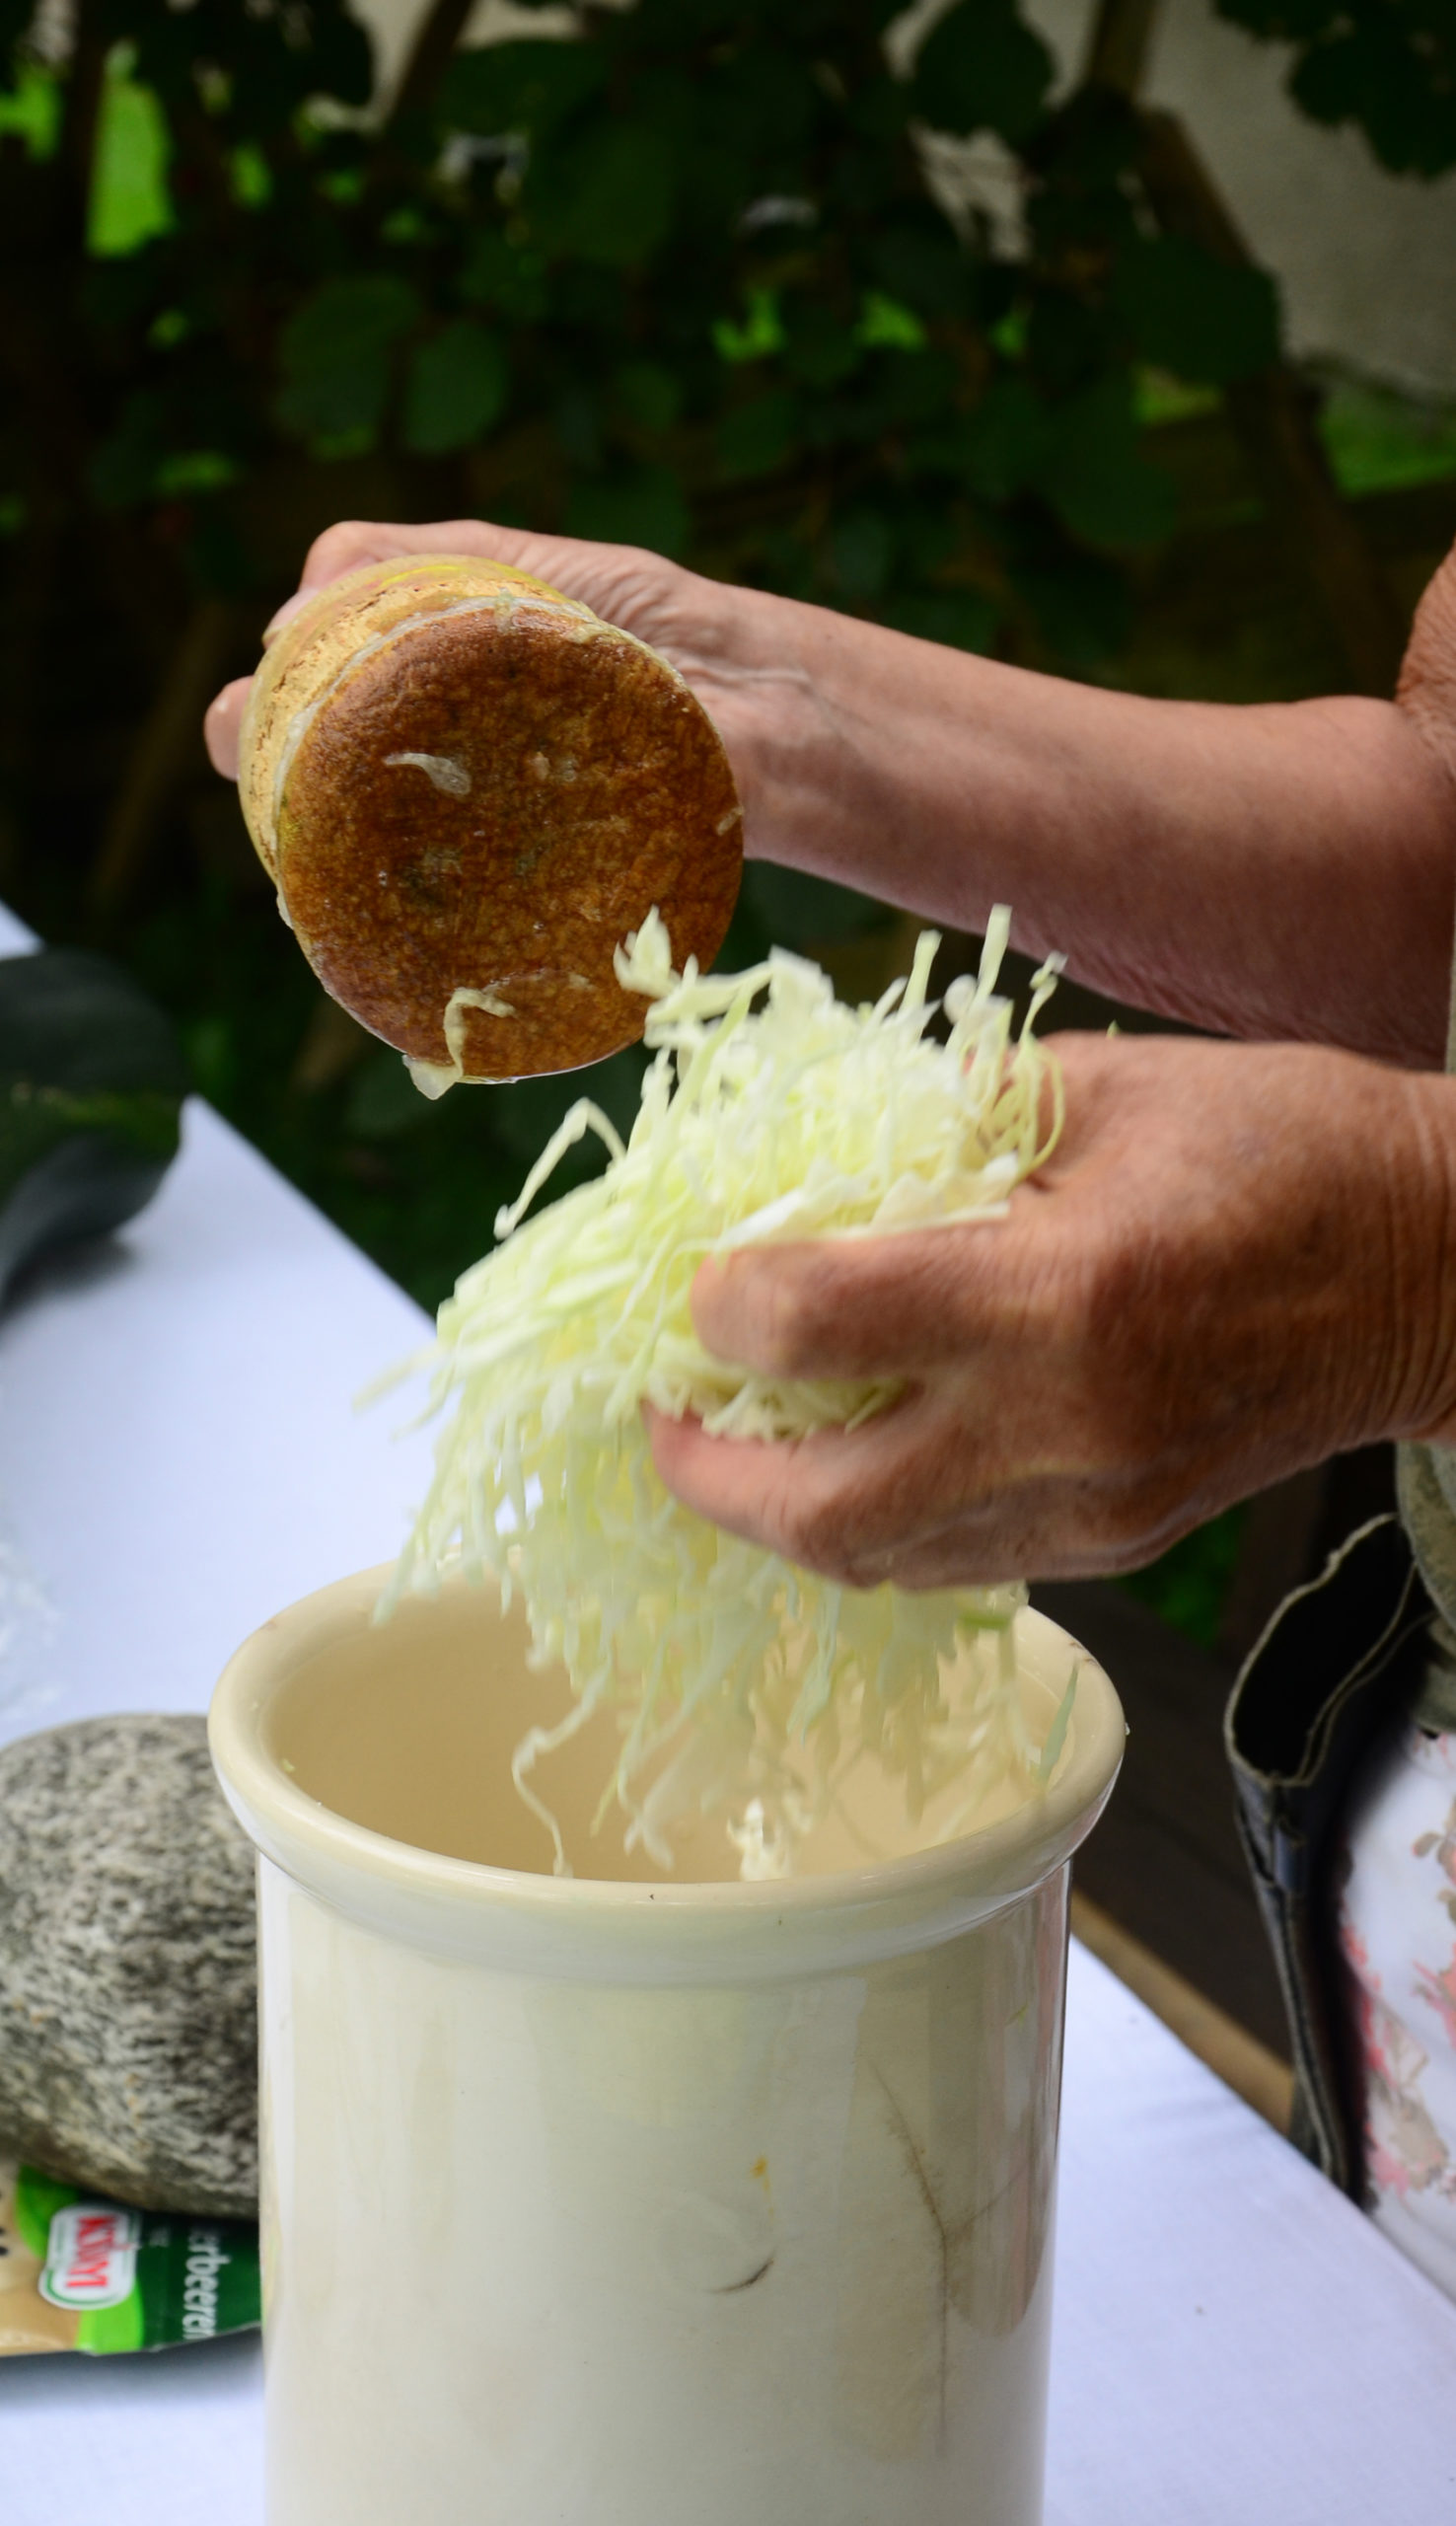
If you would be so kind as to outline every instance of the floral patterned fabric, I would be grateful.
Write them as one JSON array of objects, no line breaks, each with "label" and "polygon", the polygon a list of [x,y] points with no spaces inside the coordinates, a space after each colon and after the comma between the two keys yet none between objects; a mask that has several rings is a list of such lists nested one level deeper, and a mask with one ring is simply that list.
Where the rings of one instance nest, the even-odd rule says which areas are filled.
[{"label": "floral patterned fabric", "polygon": [[1341,1853],[1340,1941],[1350,1979],[1361,2060],[1367,2206],[1378,2224],[1446,2293],[1456,2299],[1456,1733],[1412,1722],[1404,1728],[1357,1794]]}]

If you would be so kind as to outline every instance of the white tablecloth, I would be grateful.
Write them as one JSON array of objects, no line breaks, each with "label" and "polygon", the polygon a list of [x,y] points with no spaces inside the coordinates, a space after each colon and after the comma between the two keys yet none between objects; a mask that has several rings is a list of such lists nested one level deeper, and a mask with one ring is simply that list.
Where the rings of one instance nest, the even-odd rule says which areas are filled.
[{"label": "white tablecloth", "polygon": [[[411,1304],[206,1109],[191,1106],[184,1153],[154,1206],[106,1252],[50,1270],[0,1317],[0,1602],[15,1622],[0,1736],[109,1708],[203,1708],[219,1667],[244,1633],[296,1595],[395,1551],[424,1473],[426,1440],[396,1441],[389,1404],[359,1419],[351,1400],[368,1378],[418,1344],[423,1322]],[[1074,1947],[1071,1963],[1047,2526],[1384,2526],[1456,2517],[1456,2311],[1093,1961]],[[65,2526],[84,2516],[114,2526],[261,2526],[259,2359],[252,2339],[140,2358],[0,2360],[0,2515],[8,2526]],[[0,922],[0,952],[24,942]]]}]

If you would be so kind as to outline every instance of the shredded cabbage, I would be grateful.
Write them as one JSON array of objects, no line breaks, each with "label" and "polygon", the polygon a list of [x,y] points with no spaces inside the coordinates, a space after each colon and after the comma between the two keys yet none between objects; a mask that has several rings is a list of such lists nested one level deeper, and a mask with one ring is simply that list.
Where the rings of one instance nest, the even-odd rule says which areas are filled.
[{"label": "shredded cabbage", "polygon": [[[938,936],[921,935],[910,974],[870,1006],[846,1007],[816,966],[782,951],[736,977],[678,976],[656,912],[616,957],[622,986],[651,1000],[645,1041],[654,1054],[628,1144],[590,1099],[575,1103],[497,1225],[498,1249],[461,1278],[429,1354],[432,1410],[457,1403],[438,1445],[435,1476],[382,1611],[405,1589],[431,1591],[448,1564],[523,1592],[537,1664],[564,1661],[575,1698],[564,1723],[529,1733],[514,1758],[517,1789],[552,1832],[557,1873],[570,1873],[558,1826],[529,1778],[536,1763],[605,1707],[617,1714],[621,1746],[597,1816],[623,1809],[628,1845],[671,1867],[673,1829],[696,1814],[719,1813],[748,1877],[782,1875],[857,1761],[874,1758],[902,1780],[910,1817],[955,1784],[958,1819],[1008,1776],[1033,1786],[1049,1750],[1030,1742],[1016,1688],[1010,1624],[1026,1594],[1019,1585],[933,1593],[843,1589],[721,1531],[674,1500],[654,1473],[639,1406],[698,1416],[711,1434],[787,1441],[864,1420],[894,1399],[892,1383],[786,1380],[751,1374],[708,1353],[692,1329],[689,1290],[702,1258],[764,1242],[1002,1218],[1011,1192],[1047,1156],[1060,1127],[1060,1074],[1030,1028],[1061,960],[1042,968],[1021,1032],[995,987],[1010,916],[995,910],[978,976],[948,990],[949,1041],[931,1038],[927,985]],[[609,1149],[607,1172],[522,1224],[564,1152],[591,1130]],[[941,1664],[981,1636],[973,1689],[946,1697]]]}]

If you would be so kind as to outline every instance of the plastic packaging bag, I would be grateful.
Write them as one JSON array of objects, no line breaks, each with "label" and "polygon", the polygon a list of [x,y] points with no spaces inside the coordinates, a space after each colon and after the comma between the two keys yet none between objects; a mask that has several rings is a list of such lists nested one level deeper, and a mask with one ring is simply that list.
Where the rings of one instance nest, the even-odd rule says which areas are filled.
[{"label": "plastic packaging bag", "polygon": [[257,2229],[249,2223],[132,2209],[0,2157],[0,2355],[71,2349],[96,2354],[160,2348],[257,2326],[261,2318]]}]

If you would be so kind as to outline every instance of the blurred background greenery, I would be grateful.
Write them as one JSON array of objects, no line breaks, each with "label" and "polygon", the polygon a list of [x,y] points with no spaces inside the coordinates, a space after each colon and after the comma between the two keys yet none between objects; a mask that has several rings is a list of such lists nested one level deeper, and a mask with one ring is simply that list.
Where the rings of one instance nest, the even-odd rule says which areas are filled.
[{"label": "blurred background greenery", "polygon": [[[1411,380],[1291,353],[1278,274],[1255,258],[1194,133],[1150,86],[1158,0],[1101,0],[1058,41],[1057,11],[983,0],[636,0],[635,6],[374,5],[370,27],[335,0],[0,0],[0,891],[49,939],[105,946],[176,1012],[199,1088],[426,1305],[488,1244],[493,1216],[575,1089],[572,1080],[523,1083],[423,1104],[398,1063],[325,1000],[287,941],[229,791],[207,772],[197,728],[211,691],[247,667],[314,534],[340,515],[419,519],[471,514],[648,545],[691,563],[1028,665],[1148,691],[1246,700],[1391,687],[1411,605],[1456,529],[1456,408]],[[1414,186],[1456,165],[1456,5],[1428,0],[1184,0],[1274,46],[1294,107]],[[907,956],[907,925],[879,905],[762,866],[750,869],[727,959],[782,941],[821,956],[853,995],[878,988]],[[1186,1629],[1212,1638],[1238,1539],[1237,1517],[1190,1541],[1138,1587]],[[630,1109],[639,1065],[623,1055],[593,1087],[611,1109]]]}]

